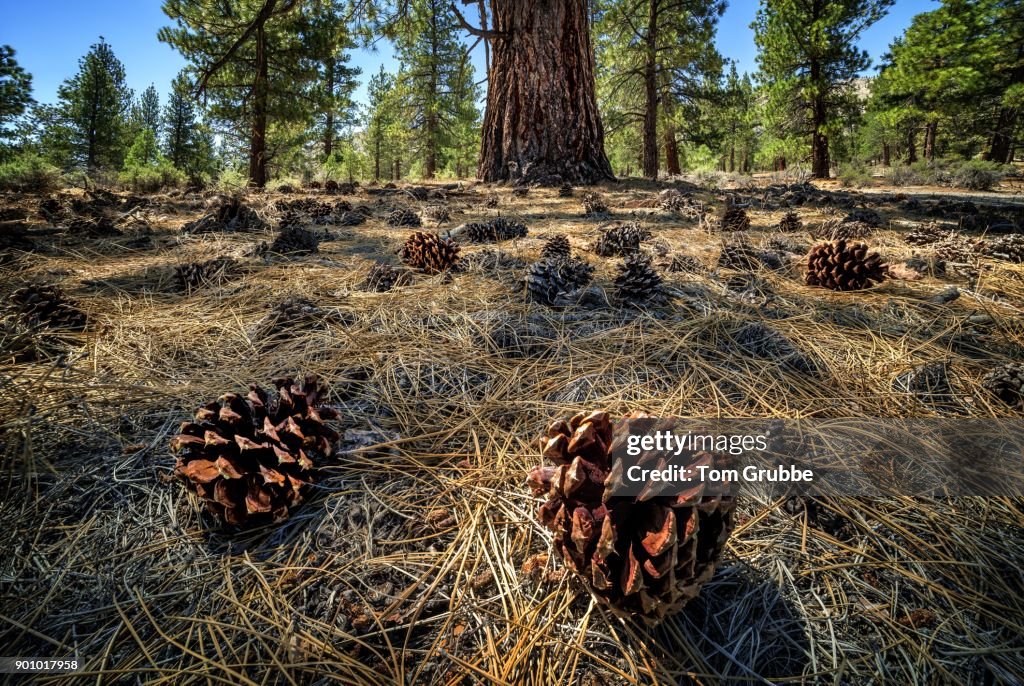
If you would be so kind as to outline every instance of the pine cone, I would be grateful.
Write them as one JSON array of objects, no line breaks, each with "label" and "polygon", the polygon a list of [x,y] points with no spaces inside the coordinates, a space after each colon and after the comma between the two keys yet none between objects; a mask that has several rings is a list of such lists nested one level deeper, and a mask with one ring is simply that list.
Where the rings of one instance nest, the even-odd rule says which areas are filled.
[{"label": "pine cone", "polygon": [[868,246],[863,243],[848,243],[841,239],[834,242],[819,244],[812,249],[808,257],[806,276],[806,285],[817,286],[842,291],[857,290],[869,287],[875,282],[881,282],[887,274],[888,266],[882,262],[877,252],[869,252]]},{"label": "pine cone", "polygon": [[283,230],[300,228],[304,226],[306,222],[304,215],[301,211],[294,209],[287,209],[279,220],[279,229]]},{"label": "pine cone", "polygon": [[417,227],[421,226],[421,222],[420,217],[410,210],[402,208],[395,210],[389,214],[386,221],[388,225],[392,227],[405,226]]},{"label": "pine cone", "polygon": [[364,281],[361,286],[362,290],[374,292],[385,292],[390,290],[394,287],[406,285],[411,280],[408,272],[403,269],[397,269],[383,261],[378,261],[370,268]]},{"label": "pine cone", "polygon": [[268,225],[252,208],[242,202],[240,197],[236,196],[231,198],[223,198],[214,206],[210,212],[195,221],[185,224],[182,229],[185,233],[198,233],[244,231],[256,231],[265,229]]},{"label": "pine cone", "polygon": [[556,235],[546,241],[541,250],[541,260],[550,258],[561,259],[568,259],[571,255],[571,246],[567,237],[563,235]]},{"label": "pine cone", "polygon": [[472,222],[465,225],[460,236],[473,243],[481,243],[496,242],[523,237],[529,233],[526,226],[519,222],[514,222],[500,216],[485,223]]},{"label": "pine cone", "polygon": [[595,252],[599,255],[606,256],[627,255],[638,251],[642,242],[650,239],[652,235],[650,231],[644,228],[637,222],[631,222],[606,230],[600,237],[594,247]]},{"label": "pine cone", "polygon": [[321,238],[318,234],[310,230],[298,227],[290,227],[281,231],[270,246],[271,252],[283,255],[293,255],[318,253],[318,248]]},{"label": "pine cone", "polygon": [[750,220],[743,208],[729,205],[719,219],[720,230],[724,231],[747,231],[750,227]]},{"label": "pine cone", "polygon": [[803,224],[798,215],[794,212],[791,211],[786,213],[780,221],[778,227],[779,231],[784,232],[792,232],[801,231]]},{"label": "pine cone", "polygon": [[85,313],[80,310],[75,302],[68,298],[60,287],[55,285],[29,285],[16,290],[9,297],[11,305],[7,308],[28,326],[41,326],[52,329],[83,330],[88,322]]},{"label": "pine cone", "polygon": [[689,255],[675,254],[665,267],[666,271],[674,273],[684,272],[693,273],[698,273],[704,270],[703,265],[697,260]]},{"label": "pine cone", "polygon": [[908,244],[921,246],[930,245],[936,243],[949,236],[953,235],[953,232],[943,228],[934,222],[914,228],[903,237]]},{"label": "pine cone", "polygon": [[1020,264],[1024,261],[1024,234],[1015,233],[996,237],[989,240],[984,246],[984,253],[992,257]]},{"label": "pine cone", "polygon": [[1008,363],[996,368],[982,378],[981,384],[987,391],[1007,405],[1018,411],[1024,411],[1024,364],[1018,363]]},{"label": "pine cone", "polygon": [[865,224],[872,228],[881,227],[883,222],[881,217],[877,211],[867,208],[858,208],[853,210],[844,217],[842,223],[860,223]]},{"label": "pine cone", "polygon": [[860,222],[852,221],[851,222],[833,220],[825,222],[810,231],[811,236],[817,239],[830,241],[843,239],[847,240],[865,238],[870,236],[874,233],[874,229],[870,225]]},{"label": "pine cone", "polygon": [[437,233],[415,232],[406,240],[400,254],[402,261],[414,268],[429,274],[439,273],[456,267],[459,258],[460,246],[450,238],[441,238]]},{"label": "pine cone", "polygon": [[309,190],[320,190],[322,186],[320,182],[316,181],[312,181],[308,183],[307,188]]},{"label": "pine cone", "polygon": [[594,268],[585,261],[579,258],[560,259],[556,258],[547,258],[532,264],[526,277],[528,297],[532,300],[552,307],[559,293],[572,292],[586,287],[590,282]]},{"label": "pine cone", "polygon": [[609,208],[601,196],[593,191],[584,195],[582,202],[584,210],[584,215],[588,217],[600,217],[609,215]]},{"label": "pine cone", "polygon": [[569,198],[573,197],[573,186],[569,183],[564,183],[559,189],[558,193],[558,197],[565,198]]},{"label": "pine cone", "polygon": [[619,273],[614,282],[617,290],[617,296],[623,304],[633,306],[648,304],[655,304],[663,301],[665,297],[662,287],[662,278],[655,270],[652,265],[650,256],[638,253],[634,253],[626,256],[619,268]]},{"label": "pine cone", "polygon": [[499,203],[499,198],[497,194],[492,194],[486,197],[484,202],[484,206],[488,208],[496,208]]},{"label": "pine cone", "polygon": [[513,188],[511,193],[513,197],[522,198],[526,197],[529,192],[529,187],[524,185],[520,185]]},{"label": "pine cone", "polygon": [[[614,428],[606,412],[595,412],[552,423],[546,433],[543,456],[556,465],[534,467],[527,481],[534,494],[548,497],[537,513],[540,523],[554,532],[553,546],[569,569],[581,576],[593,595],[618,616],[635,617],[653,625],[683,607],[714,574],[716,563],[733,528],[734,497],[727,495],[705,495],[702,490],[682,496],[656,495],[652,497],[606,496],[612,465],[611,447],[617,433],[625,430],[621,423]],[[713,464],[717,458],[707,453],[695,453],[690,463]]]},{"label": "pine cone", "polygon": [[657,198],[657,205],[663,210],[676,213],[687,214],[692,214],[694,209],[693,201],[676,188],[670,188],[661,192]]},{"label": "pine cone", "polygon": [[207,261],[182,264],[175,267],[175,279],[179,290],[188,293],[207,285],[217,285],[225,281],[236,272],[239,265],[235,259],[228,257],[219,257]]},{"label": "pine cone", "polygon": [[290,508],[303,502],[305,491],[315,478],[317,461],[330,456],[339,437],[324,421],[338,418],[337,411],[320,405],[325,392],[315,376],[309,376],[301,386],[289,378],[274,380],[279,396],[272,401],[262,389],[254,385],[247,396],[229,393],[197,410],[193,421],[182,423],[179,435],[171,440],[171,450],[179,455],[174,473],[204,500],[207,510],[229,525],[244,526],[281,522],[288,518]]},{"label": "pine cone", "polygon": [[753,249],[750,245],[743,241],[737,241],[724,244],[717,263],[719,267],[743,271],[753,271],[758,269],[761,265],[761,260],[758,252]]},{"label": "pine cone", "polygon": [[451,216],[450,208],[446,205],[436,204],[438,205],[429,205],[424,208],[423,213],[424,217],[439,224],[444,223],[449,221]]},{"label": "pine cone", "polygon": [[324,184],[324,189],[325,193],[330,194],[337,194],[339,191],[339,186],[338,182],[332,179],[328,179]]}]

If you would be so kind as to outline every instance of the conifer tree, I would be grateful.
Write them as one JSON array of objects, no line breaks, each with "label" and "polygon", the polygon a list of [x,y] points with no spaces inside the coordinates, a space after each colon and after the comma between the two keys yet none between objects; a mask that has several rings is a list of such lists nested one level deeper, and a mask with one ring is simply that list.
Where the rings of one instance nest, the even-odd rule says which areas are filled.
[{"label": "conifer tree", "polygon": [[125,139],[127,119],[132,100],[132,93],[125,84],[125,70],[108,43],[101,37],[100,42],[92,46],[87,54],[80,60],[78,73],[63,83],[58,90],[60,118],[69,137],[68,143],[71,163],[84,165],[88,169],[103,167],[120,168],[128,143]]},{"label": "conifer tree", "polygon": [[602,79],[607,80],[607,91],[620,94],[619,102],[624,108],[621,118],[641,125],[643,175],[656,179],[659,167],[659,124],[670,142],[665,146],[670,173],[678,173],[678,153],[673,150],[676,134],[673,127],[676,110],[706,99],[721,73],[722,60],[713,43],[717,22],[726,7],[722,0],[605,0],[599,4],[598,49],[602,64],[600,71]]},{"label": "conifer tree", "polygon": [[321,3],[301,3],[297,0],[166,0],[162,9],[176,24],[159,30],[158,38],[179,50],[191,64],[191,71],[195,74],[197,90],[210,100],[210,117],[224,125],[233,139],[243,142],[247,150],[249,183],[262,188],[268,180],[268,139],[272,124],[276,132],[286,137],[291,135],[292,125],[306,121],[319,109],[317,97],[318,71],[317,53],[308,46],[322,43],[308,14]]},{"label": "conifer tree", "polygon": [[0,140],[10,137],[11,133],[8,129],[8,125],[23,114],[32,102],[32,77],[18,63],[14,58],[16,52],[10,45],[0,45]]},{"label": "conifer tree", "polygon": [[829,178],[830,171],[829,135],[836,125],[836,114],[851,80],[870,65],[868,54],[856,45],[863,31],[883,16],[894,0],[762,0],[753,25],[761,77],[772,92],[777,106],[789,109],[789,115],[779,118],[798,128],[798,133],[811,138],[811,175],[816,178]]}]

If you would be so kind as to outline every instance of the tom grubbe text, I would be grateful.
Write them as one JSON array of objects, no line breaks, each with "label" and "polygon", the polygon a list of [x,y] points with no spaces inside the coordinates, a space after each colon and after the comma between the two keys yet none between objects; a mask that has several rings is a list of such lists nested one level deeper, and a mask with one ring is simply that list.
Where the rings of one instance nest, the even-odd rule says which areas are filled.
[{"label": "tom grubbe text", "polygon": [[[683,465],[661,465],[655,469],[638,465],[631,465],[626,470],[626,479],[635,482],[738,482],[813,482],[814,474],[812,469],[801,469],[791,465],[776,465],[773,469],[749,465],[741,469],[721,468],[709,464]],[[652,451],[676,458],[684,453],[706,452],[725,453],[735,456],[754,451],[764,452],[768,447],[766,435],[732,435],[696,434],[689,432],[680,435],[666,429],[647,434],[627,436],[626,455],[633,458]]]}]

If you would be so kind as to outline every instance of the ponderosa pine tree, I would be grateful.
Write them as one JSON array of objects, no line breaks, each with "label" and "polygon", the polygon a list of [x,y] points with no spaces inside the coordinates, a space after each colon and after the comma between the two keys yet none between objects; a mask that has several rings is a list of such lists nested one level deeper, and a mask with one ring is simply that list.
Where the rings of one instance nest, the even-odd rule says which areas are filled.
[{"label": "ponderosa pine tree", "polygon": [[370,78],[367,89],[367,107],[365,119],[367,147],[372,164],[374,181],[379,181],[382,177],[382,165],[386,160],[386,150],[389,128],[398,117],[395,105],[395,79],[382,65],[377,73]]},{"label": "ponderosa pine tree", "polygon": [[830,172],[829,133],[835,122],[836,108],[846,99],[844,91],[855,76],[871,64],[867,53],[856,46],[861,33],[883,16],[894,0],[762,0],[754,24],[760,76],[776,97],[776,102],[788,101],[803,131],[811,140],[811,175],[816,178],[829,178]]},{"label": "ponderosa pine tree", "polygon": [[604,150],[604,131],[596,99],[594,52],[591,41],[588,0],[490,0],[490,30],[472,26],[459,14],[460,23],[472,34],[489,40],[491,59],[478,176],[486,182],[592,183],[615,178]]},{"label": "ponderosa pine tree", "polygon": [[152,84],[145,89],[140,97],[137,105],[135,114],[138,125],[151,131],[155,134],[159,133],[161,119],[159,95],[154,85]]},{"label": "ponderosa pine tree", "polygon": [[32,78],[14,59],[15,51],[10,45],[1,45],[0,50],[0,140],[7,138],[11,135],[7,129],[8,125],[23,114],[32,102]]},{"label": "ponderosa pine tree", "polygon": [[314,116],[313,136],[320,142],[323,159],[329,159],[335,151],[335,147],[344,130],[349,129],[356,123],[356,110],[352,95],[358,84],[357,78],[362,70],[348,65],[350,58],[349,52],[355,45],[346,17],[341,14],[333,2],[315,2],[308,5],[300,15],[298,28],[305,37],[304,46],[316,69],[316,82],[309,94]]},{"label": "ponderosa pine tree", "polygon": [[101,37],[99,43],[93,45],[80,61],[78,74],[63,83],[58,90],[58,108],[64,129],[69,137],[68,144],[72,164],[80,164],[91,170],[101,167],[120,168],[126,150],[130,142],[125,140],[127,118],[132,102],[132,92],[125,84],[125,70],[108,43]]},{"label": "ponderosa pine tree", "polygon": [[191,63],[198,91],[210,99],[210,117],[229,126],[234,137],[246,141],[249,183],[262,188],[268,180],[268,131],[272,120],[279,130],[289,130],[291,125],[306,121],[318,108],[319,73],[316,53],[306,46],[320,43],[320,38],[309,33],[314,24],[304,13],[317,3],[301,3],[297,0],[165,0],[163,10],[177,25],[160,29],[158,38],[178,49]]},{"label": "ponderosa pine tree", "polygon": [[[725,8],[724,0],[605,0],[598,4],[598,43],[602,66],[602,78],[607,79],[609,92],[622,94],[618,101],[628,103],[624,116],[641,124],[643,176],[656,179],[659,166],[659,123],[663,130],[670,129],[675,108],[706,98],[711,85],[718,82],[723,60],[713,45],[717,22]],[[675,130],[667,132],[666,155],[670,173],[678,173],[678,153],[673,150]]]},{"label": "ponderosa pine tree", "polygon": [[184,169],[187,161],[192,152],[194,134],[196,130],[196,105],[192,98],[193,84],[185,72],[179,72],[172,83],[171,91],[163,113],[164,153],[176,168]]},{"label": "ponderosa pine tree", "polygon": [[450,141],[452,129],[465,102],[458,102],[459,80],[468,64],[467,49],[458,39],[458,26],[446,0],[411,0],[405,18],[394,26],[396,53],[402,67],[400,72],[406,98],[406,111],[410,128],[414,133],[413,140],[417,154],[423,161],[423,178],[433,178],[442,164],[442,149]]}]

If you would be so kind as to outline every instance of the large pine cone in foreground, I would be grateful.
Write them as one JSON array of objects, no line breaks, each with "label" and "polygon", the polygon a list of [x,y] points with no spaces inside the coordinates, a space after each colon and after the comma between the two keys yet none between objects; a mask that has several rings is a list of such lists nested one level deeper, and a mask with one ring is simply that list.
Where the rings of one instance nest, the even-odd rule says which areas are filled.
[{"label": "large pine cone in foreground", "polygon": [[833,242],[819,244],[812,249],[808,257],[806,276],[806,284],[841,291],[859,290],[884,280],[888,271],[888,265],[884,264],[877,252],[869,252],[868,246],[863,243],[848,243],[844,239]]},{"label": "large pine cone in foreground", "polygon": [[[553,422],[547,430],[543,456],[556,465],[534,467],[527,480],[535,495],[546,495],[548,499],[537,513],[541,523],[554,532],[554,546],[569,568],[581,576],[592,593],[618,616],[635,617],[652,624],[681,609],[714,574],[715,567],[733,527],[734,497],[704,494],[703,485],[682,495],[625,496],[605,494],[613,476],[611,449],[616,430],[623,431],[621,423],[615,428],[605,411]],[[711,464],[715,457],[703,452],[693,454],[691,464]]]},{"label": "large pine cone in foreground", "polygon": [[42,326],[54,329],[81,330],[85,328],[87,321],[85,313],[80,310],[75,302],[69,299],[60,287],[55,285],[28,285],[13,292],[10,296],[10,309],[27,324]]},{"label": "large pine cone in foreground", "polygon": [[279,396],[272,400],[260,387],[252,386],[248,396],[229,393],[197,410],[194,421],[182,423],[179,435],[171,439],[171,449],[179,455],[174,473],[203,499],[208,510],[228,525],[244,526],[277,523],[287,519],[290,508],[303,502],[306,489],[313,482],[317,461],[330,456],[339,437],[324,421],[338,418],[335,410],[319,406],[325,391],[315,376],[308,376],[301,385],[289,378],[274,380]]},{"label": "large pine cone in foreground", "polygon": [[457,265],[461,248],[455,241],[448,237],[442,238],[437,233],[419,232],[414,232],[406,241],[400,253],[402,261],[414,268],[429,274],[439,273],[451,269]]}]

